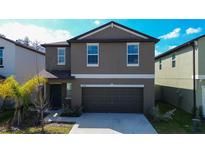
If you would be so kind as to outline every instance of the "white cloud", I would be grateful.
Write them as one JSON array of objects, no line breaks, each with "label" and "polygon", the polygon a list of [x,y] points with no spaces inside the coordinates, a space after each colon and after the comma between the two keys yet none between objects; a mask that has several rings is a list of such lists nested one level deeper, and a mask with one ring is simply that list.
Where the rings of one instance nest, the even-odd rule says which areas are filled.
[{"label": "white cloud", "polygon": [[156,49],[155,50],[155,56],[159,55],[160,54],[162,53],[160,52]]},{"label": "white cloud", "polygon": [[174,30],[166,34],[159,37],[159,38],[166,39],[170,39],[179,37],[181,29],[179,28],[175,28]]},{"label": "white cloud", "polygon": [[201,32],[202,30],[202,28],[198,27],[199,28],[195,28],[189,27],[191,28],[186,29],[186,34],[188,35]]},{"label": "white cloud", "polygon": [[0,25],[0,34],[2,34],[9,38],[13,40],[22,39],[28,36],[31,41],[38,41],[41,43],[46,43],[60,41],[65,41],[65,40],[70,38],[71,36],[69,31],[59,29],[55,30],[44,27],[34,25],[30,24],[22,24],[15,22],[11,22],[13,23],[8,23]]},{"label": "white cloud", "polygon": [[172,49],[176,47],[176,45],[170,45],[172,46],[168,46],[168,50]]},{"label": "white cloud", "polygon": [[95,20],[94,23],[94,24],[99,25],[100,23],[100,21],[99,20]]}]

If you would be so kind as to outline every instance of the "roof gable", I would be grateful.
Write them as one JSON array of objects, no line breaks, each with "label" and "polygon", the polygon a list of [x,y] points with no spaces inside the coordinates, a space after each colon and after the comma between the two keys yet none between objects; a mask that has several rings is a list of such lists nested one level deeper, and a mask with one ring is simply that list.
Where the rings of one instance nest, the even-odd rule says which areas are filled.
[{"label": "roof gable", "polygon": [[108,23],[103,25],[99,27],[87,32],[83,34],[68,40],[68,42],[78,42],[87,40],[91,41],[96,40],[122,40],[122,39],[126,40],[135,41],[133,40],[144,41],[149,41],[158,42],[159,40],[150,36],[129,28],[123,25],[119,24],[115,22],[110,22]]},{"label": "roof gable", "polygon": [[178,46],[163,53],[155,57],[155,61],[156,60],[160,58],[164,57],[170,54],[180,51],[181,48],[184,48],[188,46],[193,45],[194,41],[196,41],[200,39],[205,37],[205,33],[204,35],[202,35],[189,41],[182,44]]},{"label": "roof gable", "polygon": [[29,46],[26,46],[22,44],[12,40],[5,37],[0,36],[0,39],[2,39],[9,42],[14,44],[14,45],[30,50],[28,51],[36,52],[37,53],[45,56],[45,53],[44,53]]}]

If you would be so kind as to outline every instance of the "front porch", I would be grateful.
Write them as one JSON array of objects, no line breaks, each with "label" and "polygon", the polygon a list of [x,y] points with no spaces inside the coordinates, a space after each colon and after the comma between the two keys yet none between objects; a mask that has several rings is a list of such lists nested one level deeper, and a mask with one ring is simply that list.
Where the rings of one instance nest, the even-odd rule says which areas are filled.
[{"label": "front porch", "polygon": [[50,106],[52,110],[55,110],[63,108],[67,106],[71,106],[71,100],[72,92],[71,94],[72,88],[72,79],[74,79],[75,78],[70,75],[70,71],[50,71],[45,70],[41,71],[39,75],[40,75],[47,79],[48,80],[45,86],[45,92],[44,90],[45,95],[45,99],[46,97],[50,103]]}]

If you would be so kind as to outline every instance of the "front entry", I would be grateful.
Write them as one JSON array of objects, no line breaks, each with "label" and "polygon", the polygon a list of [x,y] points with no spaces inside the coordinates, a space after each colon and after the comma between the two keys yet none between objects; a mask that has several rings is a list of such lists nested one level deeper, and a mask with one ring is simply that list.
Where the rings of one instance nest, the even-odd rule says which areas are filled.
[{"label": "front entry", "polygon": [[61,89],[61,84],[51,84],[50,87],[50,101],[52,109],[57,109],[61,108],[62,102],[61,96],[62,98]]}]

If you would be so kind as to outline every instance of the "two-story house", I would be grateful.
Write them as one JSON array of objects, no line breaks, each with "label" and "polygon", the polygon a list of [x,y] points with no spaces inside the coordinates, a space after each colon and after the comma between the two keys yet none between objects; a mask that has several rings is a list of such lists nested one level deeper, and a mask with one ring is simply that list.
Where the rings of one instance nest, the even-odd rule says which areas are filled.
[{"label": "two-story house", "polygon": [[197,109],[200,109],[203,113],[204,116],[205,114],[205,73],[205,59],[204,61],[205,53],[205,35],[201,35],[203,36],[198,37],[164,53],[159,55],[155,58],[155,73],[156,95],[156,99],[166,102],[170,103],[183,109],[188,112],[192,112]]},{"label": "two-story house", "polygon": [[64,102],[71,100],[71,106],[83,106],[84,112],[102,112],[141,113],[146,112],[153,107],[154,103],[154,55],[155,45],[159,40],[115,22],[110,22],[99,27],[64,42],[59,42],[42,45],[46,48],[46,69],[39,73],[48,79],[48,83],[46,87],[47,94],[51,99],[52,107],[61,107]]},{"label": "two-story house", "polygon": [[15,77],[18,82],[22,83],[30,79],[35,75],[45,68],[45,53],[43,53],[33,48],[29,47],[17,42],[7,38],[0,36],[0,80],[12,75]]}]

